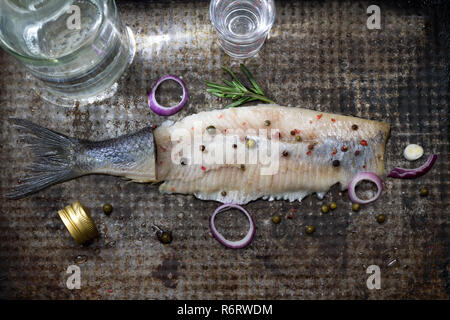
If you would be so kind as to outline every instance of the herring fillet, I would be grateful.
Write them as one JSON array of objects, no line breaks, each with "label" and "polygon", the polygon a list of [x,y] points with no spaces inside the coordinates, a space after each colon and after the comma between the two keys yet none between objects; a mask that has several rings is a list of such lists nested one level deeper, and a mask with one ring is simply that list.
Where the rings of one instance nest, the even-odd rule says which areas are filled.
[{"label": "herring fillet", "polygon": [[[158,187],[161,193],[193,194],[200,199],[241,204],[260,198],[269,199],[300,200],[312,192],[322,197],[331,186],[339,182],[344,190],[355,173],[369,171],[384,175],[384,160],[385,146],[390,130],[386,123],[298,108],[292,108],[263,104],[256,106],[207,111],[191,115],[176,122],[166,122],[154,130],[149,126],[134,133],[103,141],[87,141],[66,136],[21,119],[12,119],[13,123],[24,133],[23,140],[33,151],[36,158],[30,169],[33,175],[22,180],[22,184],[16,186],[8,196],[14,199],[18,199],[54,184],[88,174],[106,174],[124,177],[136,182],[164,182]],[[257,151],[264,139],[271,140],[271,136],[257,137],[252,135],[252,131],[276,129],[280,132],[279,164],[277,173],[272,175],[260,175],[261,163],[245,164],[244,171],[239,163],[210,164],[193,162],[189,157],[173,152],[177,142],[171,138],[178,129],[190,132],[197,130],[207,137],[206,126],[215,126],[218,138],[224,133],[233,132],[225,144],[226,154],[235,155],[245,149],[246,138],[253,137],[257,142],[252,150]],[[205,156],[218,142],[205,139]],[[333,166],[333,160],[339,160],[339,166]],[[266,120],[270,120],[270,126],[265,125]],[[355,125],[359,126],[357,130],[351,128]],[[342,151],[345,146],[348,151]],[[172,152],[175,156],[172,161]]]},{"label": "herring fillet", "polygon": [[[350,181],[355,174],[362,171],[370,171],[382,176],[385,170],[384,163],[385,146],[390,130],[389,124],[380,122],[298,108],[292,108],[263,104],[252,107],[243,107],[203,112],[189,116],[176,123],[159,127],[154,133],[157,149],[157,176],[159,181],[164,181],[159,190],[163,193],[178,193],[193,194],[200,199],[241,204],[260,198],[271,200],[276,199],[299,200],[312,193],[316,193],[321,199],[331,186],[339,182],[342,189],[346,189]],[[280,129],[279,171],[273,175],[260,175],[261,164],[246,165],[243,171],[239,164],[207,165],[180,165],[170,160],[171,150],[173,145],[170,136],[177,129],[195,130],[194,125],[197,121],[202,124],[201,132],[205,132],[206,128],[211,125],[219,132],[242,130],[242,134],[236,140],[238,145],[245,144],[246,129]],[[235,151],[230,144],[226,148],[226,153]],[[333,166],[333,160],[339,160],[339,166]],[[212,146],[205,142],[205,151]],[[270,126],[265,125],[266,120],[270,120]],[[296,141],[296,136],[301,136],[301,141]],[[287,151],[287,156],[282,155],[282,151]],[[359,127],[354,131],[354,125]],[[309,149],[312,144],[314,149]]]}]

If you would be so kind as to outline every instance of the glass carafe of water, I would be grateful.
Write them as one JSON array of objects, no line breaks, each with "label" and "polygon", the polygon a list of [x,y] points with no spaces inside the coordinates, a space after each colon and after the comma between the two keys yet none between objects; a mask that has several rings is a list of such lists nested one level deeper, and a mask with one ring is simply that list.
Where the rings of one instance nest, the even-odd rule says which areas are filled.
[{"label": "glass carafe of water", "polygon": [[130,29],[123,26],[120,20],[117,8],[114,0],[0,0],[0,46],[21,61],[28,71],[39,80],[34,83],[36,91],[44,98],[56,104],[65,105],[84,104],[100,100],[113,95],[117,87],[117,81],[126,68],[133,60],[135,49],[134,37]]}]

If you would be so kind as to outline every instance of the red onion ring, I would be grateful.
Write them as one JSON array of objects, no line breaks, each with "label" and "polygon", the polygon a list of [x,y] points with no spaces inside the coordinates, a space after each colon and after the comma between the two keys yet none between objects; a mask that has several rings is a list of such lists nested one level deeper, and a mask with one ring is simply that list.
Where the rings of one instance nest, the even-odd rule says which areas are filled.
[{"label": "red onion ring", "polygon": [[[365,204],[370,203],[376,200],[380,197],[382,190],[383,190],[382,181],[375,173],[369,172],[359,172],[350,182],[348,188],[349,196],[352,202],[354,203]],[[356,186],[359,182],[365,180],[367,180],[372,182],[376,185],[378,190],[376,195],[372,198],[367,200],[363,200],[358,197],[355,190]]]},{"label": "red onion ring", "polygon": [[[187,101],[188,96],[187,91],[186,85],[181,79],[173,75],[166,75],[157,80],[157,81],[152,88],[149,94],[148,101],[150,107],[153,111],[159,115],[165,116],[169,116],[174,114],[180,110],[184,106]],[[160,84],[167,80],[173,80],[180,84],[183,90],[183,96],[179,104],[170,107],[166,107],[159,104],[156,99],[156,91]]]},{"label": "red onion ring", "polygon": [[409,169],[396,167],[389,173],[388,177],[407,179],[411,179],[419,177],[423,175],[429,171],[436,161],[437,160],[437,156],[436,154],[432,154],[423,165],[417,168],[413,169]]},{"label": "red onion ring", "polygon": [[[213,235],[220,243],[229,248],[236,249],[242,248],[246,246],[250,243],[253,238],[255,231],[255,227],[254,222],[252,218],[248,212],[242,207],[238,205],[234,204],[223,204],[216,209],[212,215],[210,219],[210,225],[211,231]],[[230,208],[235,208],[239,210],[244,213],[247,217],[249,221],[250,225],[249,230],[245,237],[243,239],[236,241],[231,241],[226,239],[223,235],[218,232],[214,224],[214,221],[217,214]]]}]

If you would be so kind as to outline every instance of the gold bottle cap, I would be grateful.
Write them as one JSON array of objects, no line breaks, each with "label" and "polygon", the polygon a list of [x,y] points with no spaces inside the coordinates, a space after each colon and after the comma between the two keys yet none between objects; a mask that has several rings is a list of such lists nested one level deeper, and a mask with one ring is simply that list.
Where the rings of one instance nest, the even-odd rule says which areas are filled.
[{"label": "gold bottle cap", "polygon": [[58,211],[60,217],[68,230],[77,243],[81,244],[99,235],[99,233],[92,219],[88,210],[82,206],[82,205],[78,200],[69,205],[63,209]]}]

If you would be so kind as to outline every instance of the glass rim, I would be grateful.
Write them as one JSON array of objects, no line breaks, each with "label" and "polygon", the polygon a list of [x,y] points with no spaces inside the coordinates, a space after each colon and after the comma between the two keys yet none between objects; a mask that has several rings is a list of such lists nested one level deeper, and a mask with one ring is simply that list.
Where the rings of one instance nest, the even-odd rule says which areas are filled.
[{"label": "glass rim", "polygon": [[222,37],[229,42],[250,43],[254,42],[258,38],[264,35],[267,36],[271,29],[275,21],[276,13],[275,1],[269,0],[268,1],[273,3],[273,14],[270,18],[267,28],[261,30],[255,33],[250,36],[244,35],[246,36],[241,36],[227,35],[222,32],[217,26],[217,25],[212,18],[214,10],[213,7],[214,0],[211,0],[209,8],[210,19],[211,23],[216,31]]}]

